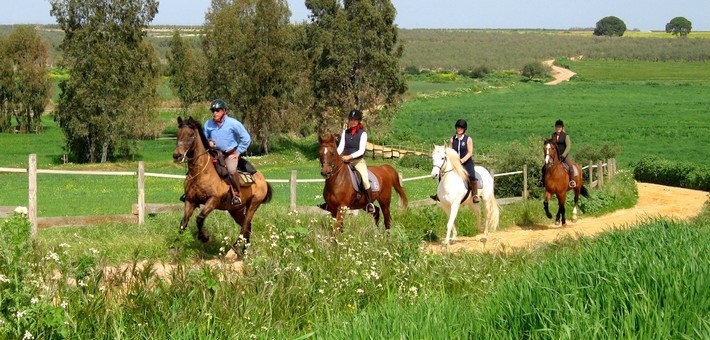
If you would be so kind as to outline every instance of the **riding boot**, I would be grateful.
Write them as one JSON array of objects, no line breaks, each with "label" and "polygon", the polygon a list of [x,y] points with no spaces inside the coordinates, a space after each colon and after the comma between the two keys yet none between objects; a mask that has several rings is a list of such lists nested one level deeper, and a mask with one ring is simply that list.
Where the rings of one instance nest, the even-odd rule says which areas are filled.
[{"label": "riding boot", "polygon": [[242,201],[240,197],[239,186],[238,178],[235,178],[239,175],[236,173],[228,176],[230,181],[232,197],[231,201],[232,205],[241,205]]},{"label": "riding boot", "polygon": [[372,190],[371,188],[366,190],[366,197],[367,201],[366,212],[371,213],[371,214],[375,213],[375,207],[372,200]]},{"label": "riding boot", "polygon": [[478,195],[478,181],[475,177],[474,179],[471,179],[469,183],[471,189],[472,199],[474,203],[476,203],[480,202],[480,199]]},{"label": "riding boot", "polygon": [[544,164],[541,171],[541,178],[537,183],[537,187],[542,188],[544,187],[544,182],[546,170],[546,166]]},{"label": "riding boot", "polygon": [[574,188],[576,187],[576,182],[574,179],[574,174],[573,176],[574,171],[572,166],[570,166],[568,171],[569,175],[569,179],[570,179],[569,183],[569,187]]}]

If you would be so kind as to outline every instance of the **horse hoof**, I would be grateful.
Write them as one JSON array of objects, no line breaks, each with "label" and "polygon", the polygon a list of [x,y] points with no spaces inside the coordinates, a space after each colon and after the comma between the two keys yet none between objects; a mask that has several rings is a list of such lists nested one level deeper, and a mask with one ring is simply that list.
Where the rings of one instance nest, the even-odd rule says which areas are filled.
[{"label": "horse hoof", "polygon": [[554,225],[555,224],[556,225],[560,225],[560,221],[555,221]]},{"label": "horse hoof", "polygon": [[552,215],[548,213],[547,215],[546,213],[546,215],[548,219],[552,219]]},{"label": "horse hoof", "polygon": [[209,242],[210,238],[208,236],[200,235],[199,234],[198,238],[201,242],[205,243]]},{"label": "horse hoof", "polygon": [[570,222],[575,223],[577,222],[577,218],[573,218],[575,219],[571,219],[573,220]]}]

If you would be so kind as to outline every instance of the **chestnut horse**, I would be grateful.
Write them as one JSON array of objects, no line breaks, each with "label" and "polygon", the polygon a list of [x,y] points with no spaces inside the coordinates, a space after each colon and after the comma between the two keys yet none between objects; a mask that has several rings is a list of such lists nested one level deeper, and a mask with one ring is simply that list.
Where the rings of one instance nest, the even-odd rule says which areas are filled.
[{"label": "chestnut horse", "polygon": [[[208,143],[200,123],[190,117],[185,121],[178,117],[177,144],[173,154],[175,162],[188,162],[188,171],[184,185],[185,194],[184,209],[184,215],[180,225],[180,233],[185,231],[195,208],[201,205],[200,212],[196,220],[198,231],[198,238],[203,242],[209,241],[209,236],[204,232],[203,225],[207,216],[215,209],[228,211],[233,219],[241,226],[239,238],[234,242],[232,247],[235,251],[244,250],[250,239],[251,227],[251,221],[258,207],[263,203],[267,203],[271,200],[272,192],[271,186],[260,172],[253,173],[254,183],[250,185],[241,185],[240,192],[242,201],[242,205],[232,205],[229,190],[229,186],[219,175],[213,164],[213,158],[206,147]],[[239,250],[238,244],[242,239],[246,241]]]},{"label": "chestnut horse", "polygon": [[[352,184],[351,172],[349,164],[343,161],[337,150],[334,136],[331,134],[324,139],[319,136],[318,140],[320,145],[319,153],[321,168],[321,174],[325,179],[325,185],[323,191],[323,196],[326,202],[326,208],[335,220],[334,231],[342,231],[342,222],[347,209],[365,209],[367,203],[365,194],[358,195]],[[380,190],[371,192],[373,201],[379,202],[379,207],[376,206],[373,214],[376,225],[379,225],[380,209],[384,218],[385,231],[389,233],[391,218],[390,205],[392,197],[392,189],[396,190],[400,198],[403,208],[407,207],[408,201],[401,182],[401,176],[391,165],[381,165],[379,166],[368,166],[368,170],[374,174],[379,183]]]},{"label": "chestnut horse", "polygon": [[556,215],[555,224],[559,224],[561,219],[562,226],[566,226],[565,207],[567,190],[574,190],[574,205],[572,223],[577,221],[578,203],[580,192],[584,197],[589,197],[587,190],[583,184],[582,168],[576,163],[572,162],[578,174],[573,177],[578,186],[574,188],[569,187],[569,175],[558,155],[556,144],[550,139],[544,138],[544,151],[546,171],[544,182],[545,188],[544,208],[547,217],[552,218],[549,208],[548,201],[552,195],[556,195],[558,203],[558,211]]}]

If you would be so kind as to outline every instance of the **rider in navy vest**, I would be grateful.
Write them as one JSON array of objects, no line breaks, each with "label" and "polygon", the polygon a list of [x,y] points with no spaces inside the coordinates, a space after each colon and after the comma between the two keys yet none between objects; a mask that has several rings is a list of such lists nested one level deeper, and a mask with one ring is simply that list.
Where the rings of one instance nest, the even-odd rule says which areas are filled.
[{"label": "rider in navy vest", "polygon": [[[462,165],[469,175],[469,188],[471,189],[473,202],[477,204],[480,200],[478,194],[478,182],[475,173],[475,166],[473,158],[474,153],[473,140],[470,136],[465,134],[467,127],[467,122],[463,119],[458,119],[455,124],[456,134],[451,138],[449,147],[457,151]],[[438,200],[438,196],[434,195],[430,197],[435,200]]]},{"label": "rider in navy vest", "polygon": [[370,213],[375,213],[375,207],[372,202],[372,191],[369,180],[367,167],[364,157],[366,150],[368,136],[361,123],[363,115],[361,111],[354,109],[348,114],[348,127],[342,132],[337,151],[341,155],[344,162],[351,163],[354,168],[361,175],[363,187],[365,191],[367,202],[366,212]]},{"label": "rider in navy vest", "polygon": [[[576,187],[576,183],[574,180],[574,171],[571,157],[569,155],[571,148],[571,141],[569,135],[564,130],[564,124],[562,120],[557,120],[555,124],[556,131],[551,136],[551,140],[555,143],[559,158],[562,162],[566,163],[568,167],[569,185],[572,188]],[[538,187],[544,187],[544,182],[546,171],[546,165],[543,165],[542,170],[542,175],[541,179],[537,184]]]}]

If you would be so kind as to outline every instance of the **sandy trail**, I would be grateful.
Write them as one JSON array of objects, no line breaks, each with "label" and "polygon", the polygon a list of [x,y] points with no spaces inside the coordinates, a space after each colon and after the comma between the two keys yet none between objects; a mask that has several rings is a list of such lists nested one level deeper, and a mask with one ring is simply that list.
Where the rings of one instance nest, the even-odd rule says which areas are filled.
[{"label": "sandy trail", "polygon": [[552,75],[555,79],[555,80],[545,83],[547,85],[555,85],[560,83],[564,81],[568,81],[572,76],[576,75],[576,73],[568,69],[554,65],[554,60],[548,60],[543,62],[547,66],[551,67],[552,71]]},{"label": "sandy trail", "polygon": [[[552,219],[548,225],[537,225],[530,227],[511,227],[502,231],[490,233],[486,244],[480,243],[481,234],[474,237],[459,237],[458,242],[443,249],[438,243],[429,245],[426,250],[433,253],[444,251],[455,252],[461,250],[487,252],[495,252],[524,247],[530,248],[540,243],[550,243],[559,238],[570,236],[577,239],[578,235],[592,236],[614,228],[627,228],[637,223],[652,217],[669,217],[679,219],[686,219],[696,216],[702,211],[704,204],[709,198],[708,192],[646,183],[637,183],[639,198],[638,203],[632,208],[619,210],[601,217],[589,217],[581,216],[575,224],[569,221],[567,227],[555,226]],[[556,200],[552,199],[550,203],[550,209],[553,214],[557,211]],[[569,216],[572,208],[568,208]],[[541,200],[540,209],[543,209]]]}]

